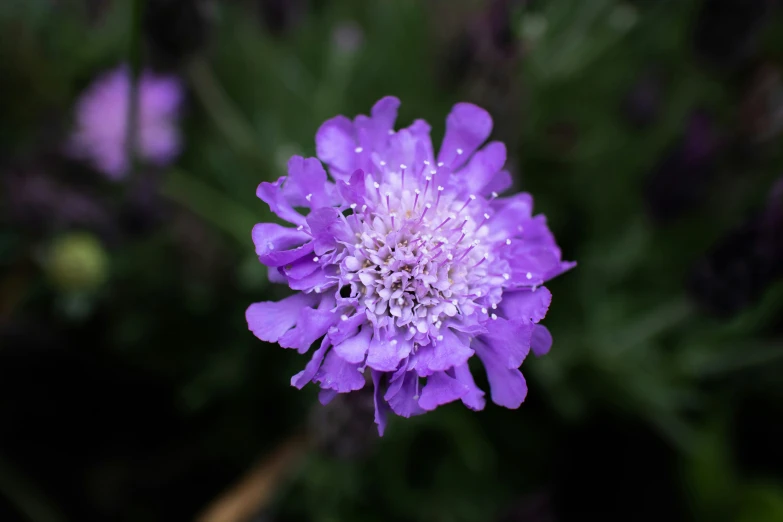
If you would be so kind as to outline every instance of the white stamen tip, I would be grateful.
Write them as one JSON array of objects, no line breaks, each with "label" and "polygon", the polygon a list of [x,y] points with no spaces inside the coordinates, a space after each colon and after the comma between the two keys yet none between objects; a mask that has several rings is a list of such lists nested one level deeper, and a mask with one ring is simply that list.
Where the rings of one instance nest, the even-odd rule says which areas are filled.
[{"label": "white stamen tip", "polygon": [[379,162],[380,166],[384,166],[386,165],[386,161],[382,160]]},{"label": "white stamen tip", "polygon": [[427,182],[431,181],[431,177],[430,176],[426,176],[425,179]]},{"label": "white stamen tip", "polygon": [[483,295],[481,291],[479,290],[477,290],[475,294],[476,297],[481,297]]},{"label": "white stamen tip", "polygon": [[416,328],[412,327],[410,327],[408,331],[410,332],[408,333],[415,334],[416,332]]},{"label": "white stamen tip", "polygon": [[532,279],[532,274],[531,272],[527,272],[526,277],[528,280]]},{"label": "white stamen tip", "polygon": [[357,206],[357,204],[356,203],[352,203],[350,206],[351,209],[355,209]]},{"label": "white stamen tip", "polygon": [[305,198],[308,202],[311,201],[312,197],[312,195],[314,194],[310,193],[306,195]]},{"label": "white stamen tip", "polygon": [[414,191],[416,195],[420,195],[420,193],[421,193],[419,189],[415,189]]},{"label": "white stamen tip", "polygon": [[430,174],[434,176],[435,175],[437,174],[437,170],[433,169],[431,169],[430,172]]},{"label": "white stamen tip", "polygon": [[448,255],[447,253],[447,258],[449,261],[453,260],[453,256],[450,252]]},{"label": "white stamen tip", "polygon": [[492,320],[497,320],[498,316],[497,315],[493,313],[494,314],[490,314],[492,315],[490,316]]},{"label": "white stamen tip", "polygon": [[355,150],[356,153],[361,153],[363,150],[363,148],[361,147],[356,147]]},{"label": "white stamen tip", "polygon": [[510,275],[508,273],[504,273],[503,275],[502,273],[502,277],[506,280],[509,280],[510,279]]},{"label": "white stamen tip", "polygon": [[373,184],[374,188],[378,189],[380,188],[380,184],[378,182],[374,182]]},{"label": "white stamen tip", "polygon": [[497,198],[499,196],[498,193],[493,191],[491,194],[493,198]]},{"label": "white stamen tip", "polygon": [[495,310],[497,309],[497,304],[495,303],[494,302],[491,306],[492,309]]},{"label": "white stamen tip", "polygon": [[437,165],[439,167],[443,167],[444,165],[444,163],[442,162],[438,162]]},{"label": "white stamen tip", "polygon": [[476,196],[472,194],[469,197],[470,200],[476,200]]},{"label": "white stamen tip", "polygon": [[297,230],[301,231],[304,228],[303,225],[299,225],[297,228]]},{"label": "white stamen tip", "polygon": [[319,261],[319,257],[315,256],[317,257],[313,257],[313,262],[317,262]]},{"label": "white stamen tip", "polygon": [[362,206],[361,211],[363,212],[367,209],[367,205],[366,204]]},{"label": "white stamen tip", "polygon": [[399,343],[398,342],[396,339],[394,339],[390,341],[390,345],[395,346]]},{"label": "white stamen tip", "polygon": [[507,244],[505,245],[510,245],[511,243],[511,239],[506,239],[505,243]]},{"label": "white stamen tip", "polygon": [[462,150],[464,149],[458,148],[457,147],[456,151],[458,155],[462,155],[464,151]]},{"label": "white stamen tip", "polygon": [[483,307],[482,306],[481,311],[483,314],[487,314],[488,313],[488,309]]},{"label": "white stamen tip", "polygon": [[428,209],[430,209],[432,205],[429,203],[428,203],[424,206]]},{"label": "white stamen tip", "polygon": [[438,186],[437,190],[439,191],[443,191],[444,189],[444,187],[442,186]]},{"label": "white stamen tip", "polygon": [[428,160],[424,160],[423,163],[423,164],[427,166],[431,164],[430,163]]},{"label": "white stamen tip", "polygon": [[348,316],[344,314],[340,316],[342,321],[346,321],[348,320]]},{"label": "white stamen tip", "polygon": [[405,164],[401,164],[400,167],[402,169],[407,169],[407,166]]},{"label": "white stamen tip", "polygon": [[438,341],[442,341],[444,338],[444,336],[442,335],[438,335],[437,338]]},{"label": "white stamen tip", "polygon": [[485,219],[489,219],[490,217],[491,216],[487,213],[484,213],[483,216]]}]

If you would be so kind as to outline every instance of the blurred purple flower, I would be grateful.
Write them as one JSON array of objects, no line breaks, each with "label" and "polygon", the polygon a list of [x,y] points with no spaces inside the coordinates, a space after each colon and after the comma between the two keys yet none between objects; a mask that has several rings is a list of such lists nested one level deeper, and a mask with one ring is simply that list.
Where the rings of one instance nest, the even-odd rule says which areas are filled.
[{"label": "blurred purple flower", "polygon": [[[537,355],[548,353],[553,339],[545,327],[537,323],[546,315],[552,295],[542,284],[575,265],[561,260],[561,253],[543,215],[533,216],[531,195],[523,193],[500,199],[498,194],[511,186],[511,175],[503,169],[507,154],[504,144],[494,141],[479,149],[491,133],[493,122],[487,111],[466,102],[455,105],[446,120],[446,134],[436,157],[425,120],[417,120],[405,130],[393,130],[400,101],[388,96],[375,104],[370,116],[358,115],[353,121],[341,115],[325,122],[316,133],[317,158],[291,157],[287,177],[259,185],[257,194],[277,215],[297,228],[268,223],[255,225],[252,235],[260,261],[269,267],[274,279],[300,292],[279,302],[254,303],[246,312],[249,329],[262,340],[306,353],[319,338],[321,342],[304,370],[292,378],[292,385],[301,388],[313,380],[321,386],[321,402],[364,387],[367,368],[374,387],[375,418],[382,435],[390,411],[407,418],[456,400],[477,411],[485,407],[484,392],[476,386],[467,363],[474,354],[484,363],[495,404],[517,409],[528,391],[519,367],[531,349]],[[326,163],[334,182],[330,182],[319,159]],[[295,206],[311,210],[306,217],[297,212]]]},{"label": "blurred purple flower", "polygon": [[771,283],[783,275],[783,179],[780,179],[773,187],[765,208],[722,239],[694,266],[690,276],[689,287],[691,295],[703,307],[715,315],[727,317],[735,314],[756,302]]},{"label": "blurred purple flower", "polygon": [[[90,161],[94,168],[115,180],[123,178],[130,167],[126,144],[129,118],[129,103],[131,88],[131,75],[128,67],[122,66],[101,76],[89,86],[76,105],[75,127],[67,147],[71,156]],[[158,76],[145,71],[138,80],[138,108],[136,153],[140,160],[159,166],[166,165],[175,159],[181,149],[181,138],[178,123],[179,111],[183,95],[181,84],[177,78]]]},{"label": "blurred purple flower", "polygon": [[706,195],[706,186],[714,175],[719,140],[711,118],[705,113],[696,110],[691,116],[685,133],[668,153],[659,162],[646,179],[644,199],[650,216],[659,223],[664,223],[677,218],[699,203]]}]

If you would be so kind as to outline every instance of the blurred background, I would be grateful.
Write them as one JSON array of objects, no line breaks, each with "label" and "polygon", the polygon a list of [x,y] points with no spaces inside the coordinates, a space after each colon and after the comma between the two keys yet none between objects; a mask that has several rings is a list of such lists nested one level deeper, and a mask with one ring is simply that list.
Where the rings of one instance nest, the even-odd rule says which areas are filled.
[{"label": "blurred background", "polygon": [[[0,520],[40,522],[92,521],[311,522],[528,522],[693,520],[783,522],[783,8],[776,0],[4,0],[0,10]],[[381,440],[372,423],[372,398],[356,392],[321,407],[311,386],[301,393],[288,384],[307,358],[259,341],[247,329],[243,312],[251,302],[284,298],[288,289],[269,283],[249,237],[253,224],[272,219],[254,188],[283,174],[291,154],[313,155],[317,126],[333,115],[367,113],[376,100],[389,93],[403,100],[398,126],[425,117],[438,144],[451,105],[468,100],[487,108],[495,120],[494,138],[506,142],[516,190],[531,191],[575,269],[551,283],[554,301],[546,321],[556,340],[550,355],[523,364],[531,392],[517,412],[491,405],[477,414],[455,403],[415,419],[394,419]]]}]

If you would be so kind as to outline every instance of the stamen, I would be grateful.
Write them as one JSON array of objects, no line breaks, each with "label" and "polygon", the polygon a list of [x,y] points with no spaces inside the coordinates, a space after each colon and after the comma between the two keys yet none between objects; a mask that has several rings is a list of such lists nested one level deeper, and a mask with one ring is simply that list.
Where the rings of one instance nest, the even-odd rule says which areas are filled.
[{"label": "stamen", "polygon": [[362,152],[363,150],[363,148],[359,146],[355,148],[355,153],[357,153],[357,154]]},{"label": "stamen", "polygon": [[[475,268],[482,264],[484,262],[488,260],[489,254],[485,253],[481,259],[475,264],[470,268]],[[477,291],[476,295],[477,297],[481,297],[481,292]]]},{"label": "stamen", "polygon": [[440,225],[439,225],[433,230],[436,231],[442,227],[453,218],[449,217],[448,217],[443,221],[442,221]]},{"label": "stamen", "polygon": [[317,257],[313,257],[313,262],[317,262],[319,261],[319,257],[315,256]]},{"label": "stamen", "polygon": [[526,278],[529,280],[532,279],[532,274],[531,272],[527,272],[526,274]]},{"label": "stamen", "polygon": [[418,198],[419,200],[420,191],[419,189],[415,189],[415,198],[413,208],[415,210],[417,206]]},{"label": "stamen", "polygon": [[400,165],[401,171],[401,188],[404,189],[405,172],[407,168],[408,167],[404,164],[402,164]]},{"label": "stamen", "polygon": [[476,198],[476,196],[472,194],[471,194],[468,199],[459,210],[458,212],[460,212],[465,209],[470,202],[475,200]]},{"label": "stamen", "polygon": [[498,316],[494,313],[490,315],[491,319],[493,320],[497,320]]},{"label": "stamen", "polygon": [[306,195],[305,198],[308,202],[310,202],[312,198],[313,194],[311,193],[310,193]]}]

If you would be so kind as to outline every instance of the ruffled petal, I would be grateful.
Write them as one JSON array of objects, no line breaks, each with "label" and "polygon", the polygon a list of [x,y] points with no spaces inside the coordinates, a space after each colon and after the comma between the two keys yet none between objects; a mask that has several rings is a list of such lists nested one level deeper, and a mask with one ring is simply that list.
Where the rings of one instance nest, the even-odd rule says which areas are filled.
[{"label": "ruffled petal", "polygon": [[307,222],[310,228],[314,243],[314,250],[317,255],[320,256],[335,249],[337,245],[337,241],[345,241],[354,240],[351,231],[337,209],[330,207],[325,207],[313,211],[307,218]]},{"label": "ruffled petal", "polygon": [[537,324],[534,327],[531,342],[531,346],[533,353],[537,356],[541,356],[546,354],[550,351],[553,341],[551,334],[545,326]]},{"label": "ruffled petal", "polygon": [[330,167],[330,172],[335,179],[345,179],[355,168],[356,144],[353,122],[344,116],[338,116],[324,122],[316,133],[316,151],[318,158]]},{"label": "ruffled petal", "polygon": [[328,389],[320,389],[318,394],[318,398],[319,402],[323,405],[327,405],[337,396],[338,392]]},{"label": "ruffled petal", "polygon": [[356,335],[346,339],[334,347],[335,352],[346,361],[350,363],[363,363],[368,350],[372,333],[372,328],[365,324]]},{"label": "ruffled petal", "polygon": [[315,375],[314,380],[320,383],[322,388],[335,390],[339,393],[346,393],[361,389],[365,384],[365,379],[363,373],[359,371],[360,365],[347,362],[333,350],[328,352],[320,368]]},{"label": "ruffled petal", "polygon": [[331,206],[331,199],[327,192],[327,175],[320,161],[316,158],[305,158],[301,156],[292,156],[288,163],[288,178],[285,183],[284,192],[287,200],[292,206],[305,207],[314,209]]},{"label": "ruffled petal", "polygon": [[418,403],[421,408],[428,411],[433,410],[439,406],[460,399],[469,393],[470,389],[467,385],[443,372],[436,372],[427,378],[427,382],[423,389]]},{"label": "ruffled petal", "polygon": [[367,358],[367,365],[376,370],[388,372],[394,371],[398,368],[400,361],[409,355],[412,349],[413,343],[403,338],[385,339],[381,336],[377,334],[372,337]]},{"label": "ruffled petal", "polygon": [[464,164],[475,150],[487,140],[492,130],[492,119],[487,111],[475,105],[468,103],[458,103],[452,109],[446,120],[446,130],[442,145],[438,155],[438,162],[442,162],[454,171]]},{"label": "ruffled petal", "polygon": [[503,354],[497,352],[494,348],[483,343],[475,338],[473,345],[485,368],[490,386],[491,398],[494,403],[512,409],[516,409],[523,403],[527,393],[526,382],[521,372],[516,369],[508,369],[507,364],[507,357]]},{"label": "ruffled petal", "polygon": [[425,412],[418,404],[419,394],[418,377],[415,372],[405,371],[403,377],[398,381],[400,386],[390,386],[386,394],[385,398],[393,411],[398,415],[406,418],[412,416],[421,414]]},{"label": "ruffled petal", "polygon": [[312,381],[319,369],[324,359],[324,357],[330,345],[329,337],[324,337],[320,346],[313,354],[313,356],[304,369],[291,378],[291,385],[299,389],[301,389],[308,383]]},{"label": "ruffled petal", "polygon": [[526,221],[530,220],[532,215],[533,205],[532,195],[525,193],[520,193],[507,198],[500,199],[492,204],[496,211],[489,221],[490,233],[489,239],[493,240],[502,241],[520,236],[527,225]]},{"label": "ruffled petal", "polygon": [[491,348],[493,352],[503,359],[503,363],[510,369],[519,368],[529,352],[531,343],[532,329],[532,324],[527,321],[511,321],[501,318],[497,318],[488,329],[488,332],[479,338],[483,344]]},{"label": "ruffled petal", "polygon": [[317,297],[303,294],[295,294],[277,302],[261,302],[250,305],[246,312],[246,319],[250,330],[260,339],[267,342],[278,342],[279,338],[295,325],[298,319],[300,310],[305,307],[310,307],[317,302]]},{"label": "ruffled petal", "polygon": [[510,291],[504,292],[502,301],[499,305],[500,312],[507,318],[513,320],[530,320],[534,323],[537,323],[545,317],[551,302],[552,296],[550,291],[545,287],[539,287],[534,290],[530,289],[524,289],[517,291]]},{"label": "ruffled petal", "polygon": [[271,267],[279,267],[296,261],[313,251],[313,245],[308,234],[273,223],[260,223],[255,225],[252,231],[252,236],[257,254],[261,263]]},{"label": "ruffled petal", "polygon": [[513,182],[511,174],[505,170],[501,170],[491,177],[487,184],[482,187],[477,193],[483,196],[489,196],[493,193],[497,193],[500,194],[504,192],[512,186]]},{"label": "ruffled petal", "polygon": [[383,436],[387,422],[388,416],[391,410],[387,402],[383,400],[381,384],[381,380],[384,374],[381,372],[373,370],[371,374],[374,388],[375,423],[377,423],[379,435]]},{"label": "ruffled petal", "polygon": [[485,194],[484,187],[489,184],[502,168],[506,160],[506,148],[504,144],[500,142],[491,142],[474,154],[467,165],[454,175],[459,180],[458,184],[461,189],[470,194]]},{"label": "ruffled petal", "polygon": [[468,343],[459,337],[449,328],[442,328],[441,333],[442,339],[435,341],[430,345],[420,347],[416,353],[412,369],[416,369],[419,376],[427,376],[437,372],[446,370],[463,364],[472,356],[474,352],[468,345]]},{"label": "ruffled petal", "polygon": [[280,337],[278,342],[282,348],[295,348],[301,353],[305,353],[314,342],[326,334],[329,328],[335,324],[339,319],[337,314],[329,310],[320,310],[309,308],[302,308],[297,319],[296,327],[288,331]]},{"label": "ruffled petal", "polygon": [[264,182],[259,185],[257,189],[257,197],[269,205],[270,210],[282,219],[298,226],[305,224],[305,217],[297,212],[287,200],[283,191],[282,185],[286,178],[281,176],[275,183]]},{"label": "ruffled petal", "polygon": [[461,397],[462,402],[469,408],[475,411],[482,410],[485,406],[484,392],[479,388],[477,387],[473,378],[468,363],[453,368],[455,378],[468,387],[468,393]]}]

